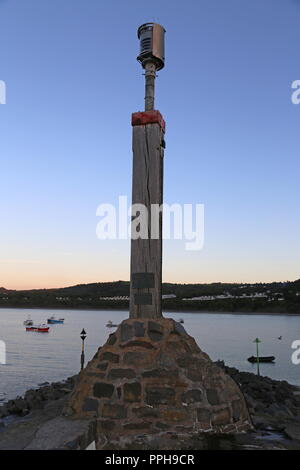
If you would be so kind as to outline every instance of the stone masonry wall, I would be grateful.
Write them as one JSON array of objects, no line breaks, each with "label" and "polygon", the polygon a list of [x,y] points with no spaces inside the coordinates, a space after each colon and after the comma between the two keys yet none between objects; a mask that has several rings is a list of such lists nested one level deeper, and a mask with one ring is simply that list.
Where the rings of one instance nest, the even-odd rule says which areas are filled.
[{"label": "stone masonry wall", "polygon": [[213,363],[206,353],[202,352],[193,338],[186,333],[182,325],[171,319],[147,320],[128,319],[122,322],[115,333],[111,334],[105,345],[101,347],[80,375],[78,382],[64,413],[76,417],[95,417],[97,421],[98,449],[105,442],[126,443],[133,442],[138,435],[166,433],[175,432],[181,434],[200,431],[230,433],[248,430],[251,426],[247,408],[242,394],[236,383],[221,369]]}]

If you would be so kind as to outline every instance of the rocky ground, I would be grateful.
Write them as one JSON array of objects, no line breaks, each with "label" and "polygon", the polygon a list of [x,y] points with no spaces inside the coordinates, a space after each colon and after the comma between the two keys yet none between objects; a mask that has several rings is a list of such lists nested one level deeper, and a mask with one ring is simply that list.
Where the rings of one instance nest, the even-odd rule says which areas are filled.
[{"label": "rocky ground", "polygon": [[[230,367],[219,361],[217,364],[224,369],[236,382],[240,387],[245,397],[254,428],[253,432],[236,435],[219,435],[193,434],[189,439],[183,438],[179,435],[170,434],[169,441],[164,441],[164,448],[183,449],[284,449],[300,449],[300,388],[283,381],[276,381],[266,377],[259,377],[252,373],[242,372]],[[75,438],[78,434],[78,429],[87,429],[90,423],[75,421],[67,424],[67,432],[65,422],[61,416],[63,407],[75,384],[77,376],[73,376],[63,382],[42,384],[39,388],[27,391],[24,396],[9,401],[0,407],[0,450],[41,449],[60,448],[57,430],[61,429],[68,434],[68,442],[65,442],[63,448],[70,449],[78,448],[78,443]],[[132,449],[161,449],[161,444],[157,442],[155,436],[149,440],[146,436],[140,436]],[[85,448],[83,443],[80,448]]]}]

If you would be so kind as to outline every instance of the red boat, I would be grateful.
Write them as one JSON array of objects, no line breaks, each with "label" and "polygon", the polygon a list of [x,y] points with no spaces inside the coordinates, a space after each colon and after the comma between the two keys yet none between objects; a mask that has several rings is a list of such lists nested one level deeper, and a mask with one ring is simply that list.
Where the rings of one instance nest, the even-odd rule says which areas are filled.
[{"label": "red boat", "polygon": [[49,328],[46,324],[42,324],[40,325],[36,325],[26,326],[26,331],[44,332],[49,332]]}]

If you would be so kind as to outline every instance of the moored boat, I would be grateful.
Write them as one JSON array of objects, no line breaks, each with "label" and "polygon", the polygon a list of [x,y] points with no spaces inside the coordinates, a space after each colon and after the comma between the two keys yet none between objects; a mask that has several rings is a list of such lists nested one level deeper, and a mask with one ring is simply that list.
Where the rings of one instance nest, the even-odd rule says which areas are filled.
[{"label": "moored boat", "polygon": [[248,361],[252,363],[257,363],[257,362],[261,363],[262,362],[267,363],[271,363],[275,361],[275,357],[273,356],[259,357],[259,359],[256,358],[258,357],[252,356],[248,358]]},{"label": "moored boat", "polygon": [[29,315],[28,318],[22,323],[26,326],[31,326],[33,325],[33,321]]},{"label": "moored boat", "polygon": [[43,332],[49,332],[50,327],[45,324],[39,324],[41,325],[36,325],[26,326],[26,331]]},{"label": "moored boat", "polygon": [[64,318],[62,318],[56,319],[55,316],[51,316],[51,317],[47,319],[47,323],[50,324],[55,324],[60,323],[60,324],[64,323]]},{"label": "moored boat", "polygon": [[114,327],[118,327],[118,325],[113,323],[110,319],[106,325],[106,327],[110,327],[108,328]]}]

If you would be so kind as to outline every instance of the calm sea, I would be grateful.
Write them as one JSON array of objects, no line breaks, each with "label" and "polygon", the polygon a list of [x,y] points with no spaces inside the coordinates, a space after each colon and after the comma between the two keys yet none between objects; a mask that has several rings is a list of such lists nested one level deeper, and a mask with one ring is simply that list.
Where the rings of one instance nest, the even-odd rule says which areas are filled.
[{"label": "calm sea", "polygon": [[[129,316],[126,311],[113,311],[17,309],[0,309],[0,340],[5,341],[7,353],[5,365],[0,364],[0,400],[4,401],[17,396],[45,381],[59,381],[78,372],[80,365],[81,344],[80,333],[83,327],[87,331],[86,346],[86,359],[90,360],[99,346],[103,344],[112,330],[105,326],[108,320],[118,323]],[[293,365],[291,358],[292,353],[291,344],[294,340],[300,340],[300,316],[276,315],[237,315],[213,313],[164,313],[164,317],[183,318],[185,328],[196,340],[201,349],[208,353],[213,360],[222,359],[228,364],[242,370],[255,372],[256,366],[249,363],[246,358],[255,354],[255,345],[252,340],[257,337],[261,338],[260,350],[262,355],[276,355],[276,364],[261,364],[261,374],[277,379],[284,379],[294,384],[300,385],[300,365]],[[52,315],[65,318],[65,324],[51,325],[49,334],[26,332],[23,322],[29,314],[36,323],[45,322],[48,317]],[[277,339],[282,335],[282,340]]]}]

